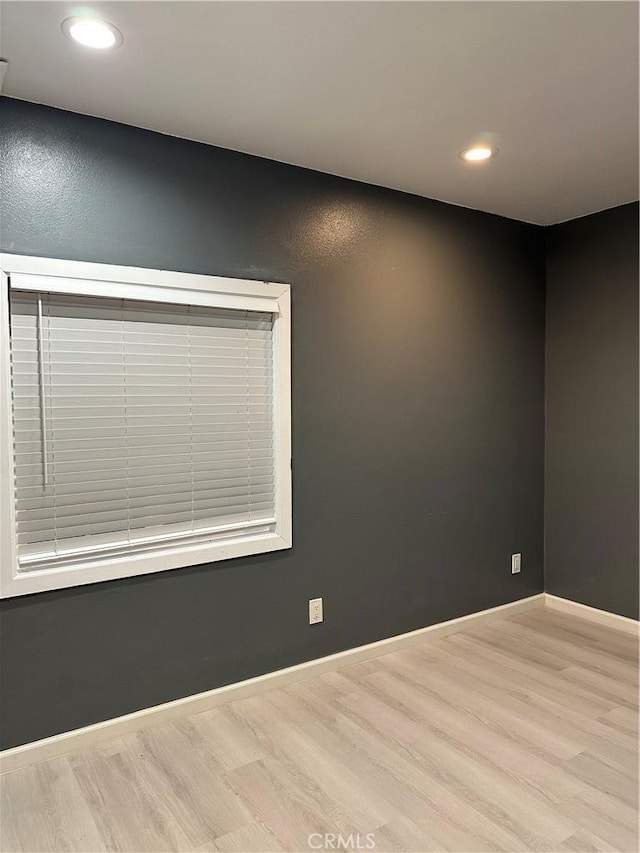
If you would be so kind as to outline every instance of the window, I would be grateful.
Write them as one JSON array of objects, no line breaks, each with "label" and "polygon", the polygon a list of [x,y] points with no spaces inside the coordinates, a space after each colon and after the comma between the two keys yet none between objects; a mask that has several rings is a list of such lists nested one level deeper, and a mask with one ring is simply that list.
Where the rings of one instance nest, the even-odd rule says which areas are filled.
[{"label": "window", "polygon": [[152,572],[291,547],[289,286],[120,267],[3,255],[1,402],[2,523],[1,572],[3,597]]}]

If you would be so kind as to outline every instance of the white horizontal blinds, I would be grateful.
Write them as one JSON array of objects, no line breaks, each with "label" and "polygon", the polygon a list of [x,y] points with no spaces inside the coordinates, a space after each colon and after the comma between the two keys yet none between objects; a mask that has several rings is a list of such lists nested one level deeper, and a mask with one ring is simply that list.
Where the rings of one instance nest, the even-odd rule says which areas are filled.
[{"label": "white horizontal blinds", "polygon": [[270,313],[20,291],[11,292],[11,331],[18,553],[23,570],[87,555],[140,551],[160,541],[167,545],[261,532],[275,525],[273,414],[273,317]]}]

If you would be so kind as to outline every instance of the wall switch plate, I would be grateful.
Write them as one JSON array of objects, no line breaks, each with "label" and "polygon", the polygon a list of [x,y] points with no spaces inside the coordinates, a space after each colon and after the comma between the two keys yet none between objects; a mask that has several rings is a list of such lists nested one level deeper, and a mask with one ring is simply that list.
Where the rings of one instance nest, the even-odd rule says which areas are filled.
[{"label": "wall switch plate", "polygon": [[323,622],[323,598],[309,599],[309,624],[315,624]]},{"label": "wall switch plate", "polygon": [[522,555],[518,553],[512,555],[511,564],[511,570],[512,574],[516,574],[521,572],[521,559]]}]

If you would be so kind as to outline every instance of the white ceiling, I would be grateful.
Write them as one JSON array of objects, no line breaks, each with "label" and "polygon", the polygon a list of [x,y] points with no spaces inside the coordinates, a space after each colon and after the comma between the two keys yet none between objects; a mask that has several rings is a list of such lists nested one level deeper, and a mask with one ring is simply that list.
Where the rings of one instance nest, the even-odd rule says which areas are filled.
[{"label": "white ceiling", "polygon": [[[0,52],[10,63],[5,80],[5,94],[226,147],[541,224],[555,223],[637,199],[638,195],[638,4],[631,2],[243,2],[108,2],[86,5],[122,29],[124,46],[105,54],[76,46],[61,34],[61,21],[80,10],[77,4],[61,2],[3,2],[0,8],[2,31]],[[477,166],[464,164],[455,156],[462,147],[486,138],[501,148],[497,160]]]}]

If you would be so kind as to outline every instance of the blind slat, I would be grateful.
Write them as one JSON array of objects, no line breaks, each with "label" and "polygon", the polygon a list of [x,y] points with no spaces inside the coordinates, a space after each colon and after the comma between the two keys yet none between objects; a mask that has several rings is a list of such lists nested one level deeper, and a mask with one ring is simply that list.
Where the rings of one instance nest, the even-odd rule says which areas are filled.
[{"label": "blind slat", "polygon": [[[66,469],[63,473],[56,472],[55,481],[58,492],[62,494],[66,486],[86,482],[90,485],[101,479],[114,479],[117,470],[120,477],[123,470],[127,472],[128,479],[133,483],[154,480],[158,477],[169,478],[172,474],[181,475],[187,472],[194,482],[208,476],[220,476],[222,471],[242,472],[243,475],[260,467],[271,465],[272,459],[271,447],[265,450],[254,451],[246,464],[238,453],[232,458],[225,458],[221,453],[214,459],[207,462],[207,466],[201,466],[202,472],[197,470],[186,472],[183,463],[166,459],[153,465],[153,474],[143,468],[138,470],[128,470],[126,463],[116,466],[113,460],[104,460],[101,468],[98,462],[93,462],[89,465],[80,463],[68,463]],[[23,466],[16,479],[19,488],[38,487],[42,488],[41,463],[29,466]]]},{"label": "blind slat", "polygon": [[[250,503],[237,500],[222,504],[194,508],[189,504],[180,504],[177,509],[169,511],[168,507],[154,507],[151,512],[123,513],[114,512],[99,514],[94,513],[64,518],[59,525],[56,519],[30,522],[23,524],[24,532],[18,531],[18,538],[22,536],[28,538],[38,536],[38,541],[43,541],[48,538],[62,539],[87,535],[88,528],[93,525],[101,527],[100,533],[117,532],[126,532],[132,529],[158,525],[159,517],[164,517],[167,524],[207,520],[218,520],[230,514],[236,515],[242,513],[248,516],[268,516],[273,514],[273,501],[262,499]],[[51,536],[51,531],[58,535]],[[87,530],[82,529],[83,524]]]},{"label": "blind slat", "polygon": [[35,518],[31,517],[30,521],[18,520],[18,536],[32,532],[54,529],[65,535],[68,528],[77,527],[83,524],[104,524],[114,521],[120,521],[122,529],[126,529],[129,523],[171,514],[188,513],[190,519],[194,514],[203,513],[208,516],[210,509],[212,514],[217,510],[225,511],[227,507],[236,510],[250,512],[252,507],[273,506],[269,496],[263,494],[250,501],[244,495],[228,496],[223,499],[207,501],[168,501],[143,507],[130,507],[125,499],[118,504],[105,509],[99,504],[87,504],[85,513],[80,506],[75,513],[58,514],[52,519],[50,514]]},{"label": "blind slat", "polygon": [[56,516],[61,518],[78,512],[77,507],[86,512],[88,506],[96,506],[95,511],[108,511],[115,508],[123,502],[131,507],[146,508],[151,505],[164,504],[190,500],[200,504],[214,500],[224,500],[228,497],[251,496],[251,503],[261,495],[267,498],[273,493],[273,478],[265,478],[265,482],[248,484],[246,482],[231,486],[190,490],[187,483],[182,490],[175,484],[167,491],[159,492],[157,488],[148,488],[131,490],[125,486],[105,492],[96,491],[92,496],[93,503],[79,502],[78,496],[63,496],[64,500],[42,499],[40,506],[23,507],[18,502],[17,511],[19,520],[51,518],[51,509],[55,508]]},{"label": "blind slat", "polygon": [[37,567],[44,562],[56,565],[67,565],[86,560],[92,554],[120,555],[130,553],[131,547],[135,547],[136,553],[141,553],[158,546],[159,541],[181,544],[180,540],[195,543],[210,540],[213,535],[220,539],[236,537],[240,531],[248,534],[270,532],[276,520],[274,516],[265,517],[261,516],[247,520],[246,513],[213,520],[214,524],[200,523],[195,527],[190,523],[177,523],[128,531],[126,539],[121,532],[117,533],[96,534],[91,539],[91,545],[87,545],[85,537],[69,538],[64,541],[64,548],[57,551],[55,541],[42,540],[22,547],[22,563],[26,568]]},{"label": "blind slat", "polygon": [[[107,501],[110,495],[124,493],[128,494],[132,499],[140,495],[149,496],[149,485],[142,482],[132,487],[131,480],[123,469],[122,478],[99,483],[78,483],[57,488],[55,498],[51,498],[49,494],[53,489],[42,490],[40,486],[25,489],[24,496],[17,501],[18,507],[28,503],[28,507],[35,509],[50,500],[52,506],[60,506],[97,499]],[[231,476],[216,482],[215,490],[225,493],[241,483],[245,494],[252,494],[265,485],[269,485],[269,491],[273,493],[273,478],[269,475],[257,475],[253,477]],[[194,484],[189,491],[195,498],[202,491],[213,490],[202,484]],[[179,484],[171,484],[166,487],[169,495]]]}]

